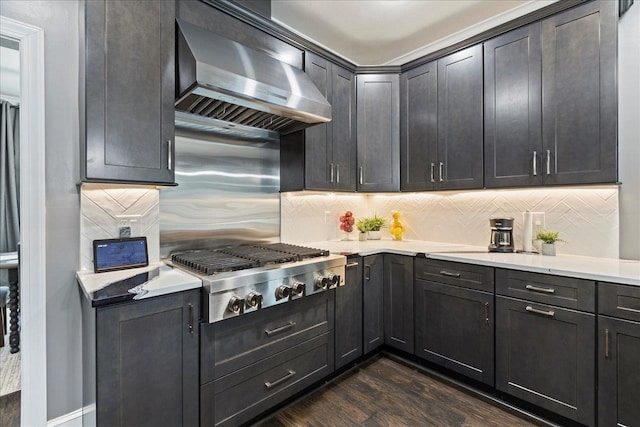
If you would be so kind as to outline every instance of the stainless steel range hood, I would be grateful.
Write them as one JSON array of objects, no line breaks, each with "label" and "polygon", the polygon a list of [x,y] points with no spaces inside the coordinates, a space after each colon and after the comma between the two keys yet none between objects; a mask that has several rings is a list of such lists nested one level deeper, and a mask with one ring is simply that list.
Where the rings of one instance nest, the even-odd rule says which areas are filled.
[{"label": "stainless steel range hood", "polygon": [[176,110],[199,116],[198,123],[230,135],[238,127],[247,135],[247,128],[253,128],[259,132],[286,134],[302,129],[316,123],[331,121],[331,106],[303,71],[260,52],[211,32],[181,19],[177,19],[178,27],[177,57],[178,65],[176,86],[177,90]]}]

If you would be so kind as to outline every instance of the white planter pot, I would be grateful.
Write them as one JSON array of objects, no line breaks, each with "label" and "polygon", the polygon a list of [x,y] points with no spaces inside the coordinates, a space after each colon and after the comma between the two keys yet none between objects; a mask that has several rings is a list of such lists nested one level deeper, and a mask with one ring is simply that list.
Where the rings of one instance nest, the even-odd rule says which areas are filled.
[{"label": "white planter pot", "polygon": [[360,232],[359,235],[358,240],[361,241],[366,241],[367,239],[367,233],[365,232]]},{"label": "white planter pot", "polygon": [[368,239],[371,240],[380,240],[381,238],[381,234],[380,230],[375,230],[377,231],[369,231],[368,234]]},{"label": "white planter pot", "polygon": [[542,243],[541,247],[541,251],[542,255],[553,256],[557,255],[556,254],[556,247],[554,243]]}]

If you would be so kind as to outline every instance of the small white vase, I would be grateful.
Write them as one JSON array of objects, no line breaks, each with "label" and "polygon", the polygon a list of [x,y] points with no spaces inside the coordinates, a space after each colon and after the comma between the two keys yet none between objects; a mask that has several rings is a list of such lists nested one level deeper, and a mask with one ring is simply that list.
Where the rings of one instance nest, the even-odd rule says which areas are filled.
[{"label": "small white vase", "polygon": [[556,254],[556,248],[555,243],[542,243],[541,247],[541,251],[542,255],[553,256],[557,255]]},{"label": "small white vase", "polygon": [[381,234],[380,230],[377,230],[373,231],[373,230],[368,232],[368,239],[371,240],[380,240],[381,238]]},{"label": "small white vase", "polygon": [[367,239],[367,233],[365,232],[359,232],[359,236],[358,240],[361,241],[366,241]]}]

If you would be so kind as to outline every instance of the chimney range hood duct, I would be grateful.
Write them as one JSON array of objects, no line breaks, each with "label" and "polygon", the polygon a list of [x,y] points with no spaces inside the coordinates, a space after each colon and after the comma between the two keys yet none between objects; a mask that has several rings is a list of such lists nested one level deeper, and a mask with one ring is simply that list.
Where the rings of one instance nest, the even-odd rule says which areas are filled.
[{"label": "chimney range hood duct", "polygon": [[240,129],[239,136],[246,137],[254,128],[256,137],[267,135],[287,134],[318,123],[331,121],[331,106],[306,74],[301,70],[267,55],[180,19],[176,19],[178,25],[177,58],[178,63],[176,87],[177,93],[176,110],[188,113],[203,127],[229,135]]}]

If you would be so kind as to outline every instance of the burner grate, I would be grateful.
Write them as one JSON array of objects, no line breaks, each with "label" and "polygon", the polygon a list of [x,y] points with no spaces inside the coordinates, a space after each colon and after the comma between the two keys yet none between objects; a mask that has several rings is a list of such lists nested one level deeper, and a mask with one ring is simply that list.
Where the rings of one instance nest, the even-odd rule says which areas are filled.
[{"label": "burner grate", "polygon": [[241,270],[259,266],[259,263],[254,260],[238,257],[232,255],[211,250],[197,250],[173,254],[171,258],[173,262],[191,269],[203,274],[208,275],[221,272]]},{"label": "burner grate", "polygon": [[311,258],[328,256],[331,253],[327,250],[324,250],[283,243],[274,243],[276,244],[263,245],[261,247],[276,251],[292,254],[296,255],[300,261],[301,260]]},{"label": "burner grate", "polygon": [[294,255],[273,250],[258,246],[239,246],[221,249],[216,250],[219,252],[242,258],[246,258],[257,262],[259,266],[291,262],[297,261],[298,257]]}]

